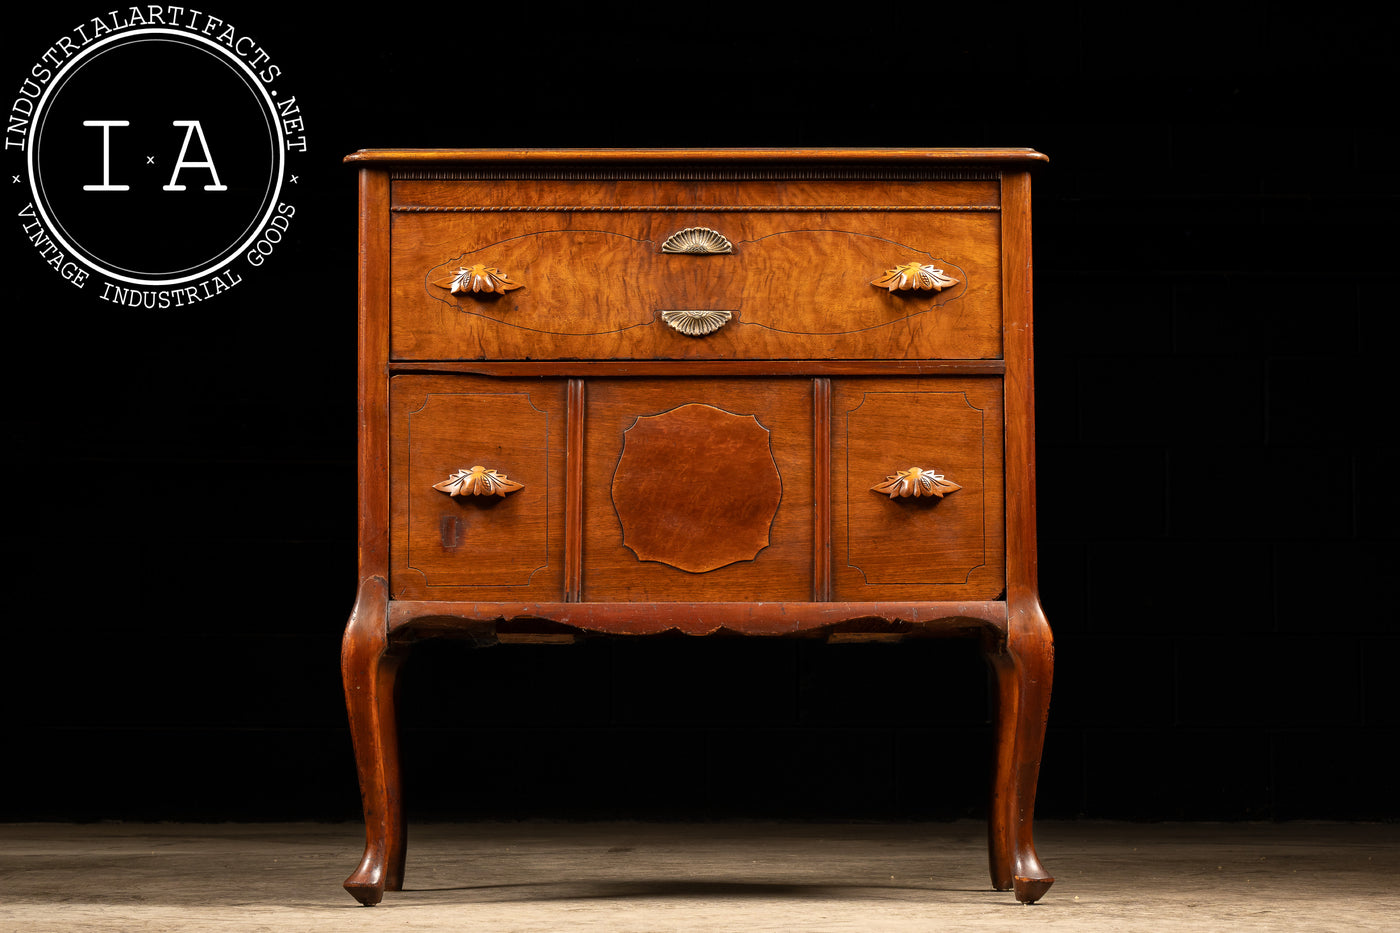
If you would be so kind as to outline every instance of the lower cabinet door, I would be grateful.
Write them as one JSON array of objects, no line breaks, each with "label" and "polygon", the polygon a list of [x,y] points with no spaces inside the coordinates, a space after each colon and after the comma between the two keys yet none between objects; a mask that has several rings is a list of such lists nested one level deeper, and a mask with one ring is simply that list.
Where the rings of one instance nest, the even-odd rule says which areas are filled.
[{"label": "lower cabinet door", "polygon": [[566,380],[516,380],[457,375],[404,375],[394,376],[390,381],[391,592],[395,598],[488,601],[561,601],[564,597],[564,500],[567,424]]},{"label": "lower cabinet door", "polygon": [[734,379],[595,379],[586,382],[583,559],[584,601],[803,601],[812,599],[814,522],[813,481],[813,382],[808,378]]},{"label": "lower cabinet door", "polygon": [[832,597],[842,601],[995,599],[1004,591],[1003,380],[992,377],[860,378],[832,380]]}]

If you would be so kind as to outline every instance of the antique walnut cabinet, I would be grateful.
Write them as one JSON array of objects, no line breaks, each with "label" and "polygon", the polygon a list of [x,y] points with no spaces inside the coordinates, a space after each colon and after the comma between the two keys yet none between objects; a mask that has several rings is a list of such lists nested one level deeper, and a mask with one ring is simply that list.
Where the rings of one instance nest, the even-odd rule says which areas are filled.
[{"label": "antique walnut cabinet", "polygon": [[1052,638],[1037,598],[1031,316],[1030,168],[1045,157],[1026,149],[381,150],[350,155],[359,172],[359,591],[343,642],[342,668],[367,825],[366,853],[344,886],[365,905],[402,886],[406,844],[393,695],[402,650],[416,638],[464,634],[481,641],[567,641],[590,635],[715,634],[869,640],[946,636],[980,637],[995,678],[996,722],[989,837],[992,886],[1032,903],[1053,883],[1033,849],[1032,816],[1052,675]]}]

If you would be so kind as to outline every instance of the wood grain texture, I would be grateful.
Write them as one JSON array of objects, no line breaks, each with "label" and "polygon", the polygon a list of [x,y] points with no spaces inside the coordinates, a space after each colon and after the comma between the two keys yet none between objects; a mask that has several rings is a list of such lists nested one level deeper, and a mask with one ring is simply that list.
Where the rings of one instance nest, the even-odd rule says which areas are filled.
[{"label": "wood grain texture", "polygon": [[679,161],[801,163],[810,162],[822,164],[871,162],[971,163],[1020,163],[1049,161],[1046,156],[1028,148],[845,148],[792,148],[757,147],[753,148],[572,148],[550,149],[519,148],[477,149],[373,149],[360,150],[347,156],[346,162],[434,164],[469,162],[539,163],[624,162],[667,164]]},{"label": "wood grain texture", "polygon": [[381,900],[384,891],[401,889],[406,848],[406,825],[402,808],[394,688],[402,655],[388,650],[386,609],[389,555],[388,432],[388,382],[384,366],[388,356],[389,270],[383,259],[389,250],[387,213],[389,185],[385,171],[363,170],[359,179],[358,345],[357,427],[359,582],[356,600],[342,640],[341,665],[343,687],[361,792],[367,842],[360,863],[344,883],[345,889],[362,904],[371,905]]},{"label": "wood grain texture", "polygon": [[[562,598],[564,584],[565,496],[567,413],[567,383],[563,380],[541,382],[481,379],[473,376],[397,376],[391,381],[391,502],[393,519],[391,592],[396,599],[439,593],[443,597]],[[507,497],[447,497],[434,486],[447,477],[476,464],[499,472],[524,485]]]},{"label": "wood grain texture", "polygon": [[584,443],[586,420],[586,385],[584,380],[575,378],[568,381],[565,504],[565,599],[574,603],[581,599],[582,575]]},{"label": "wood grain texture", "polygon": [[[366,813],[366,855],[345,886],[364,904],[402,884],[404,833],[392,695],[400,648],[423,636],[465,636],[480,642],[566,643],[588,635],[731,634],[857,641],[946,636],[981,637],[995,685],[996,719],[988,853],[993,885],[1032,903],[1054,882],[1036,855],[1031,824],[1053,674],[1053,638],[1037,597],[1029,167],[1045,158],[1032,150],[698,149],[686,150],[380,150],[349,156],[360,168],[360,592],[345,638],[342,669]],[[432,486],[477,464],[524,484],[507,497],[449,498]],[[890,498],[871,489],[910,466],[934,471],[960,487],[940,497]],[[935,263],[958,282],[939,291],[897,292],[871,283],[908,262]],[[443,271],[478,266],[505,271],[521,288],[459,294],[432,284]],[[662,254],[661,243],[687,226],[716,230],[733,248],[717,255]],[[660,323],[666,311],[726,311],[724,327],[698,338]],[[628,431],[670,417],[674,427],[649,456],[627,457]],[[723,425],[743,423],[766,434],[765,444],[727,444]],[[776,482],[776,505],[749,511],[745,489]],[[655,541],[641,556],[629,546],[624,534],[644,527]],[[695,499],[679,510],[665,504],[676,487]],[[735,542],[753,556],[713,555]]]},{"label": "wood grain texture", "polygon": [[1007,263],[1005,282],[1006,338],[1010,364],[1004,380],[1008,415],[1006,430],[1006,484],[1009,494],[1007,522],[1009,532],[1008,561],[1008,587],[1011,598],[1038,600],[1037,529],[1036,525],[1035,438],[1031,215],[1031,180],[1028,172],[1009,173],[1002,183],[1008,205],[1004,234],[1005,248],[1016,261]]},{"label": "wood grain texture", "polygon": [[359,779],[366,830],[366,845],[361,862],[343,885],[363,905],[373,905],[381,900],[385,890],[401,890],[406,850],[406,823],[402,802],[394,686],[404,654],[390,647],[387,635],[387,588],[383,577],[370,576],[362,580],[342,643],[341,665],[346,703]]},{"label": "wood grain texture", "polygon": [[797,376],[832,377],[842,375],[1000,375],[1007,369],[1003,360],[835,360],[648,360],[626,361],[594,360],[536,361],[391,361],[388,366],[389,373],[449,372],[510,377],[568,376],[617,377],[651,376],[690,377]]},{"label": "wood grain texture", "polygon": [[692,573],[704,573],[741,561],[750,561],[770,543],[769,533],[782,496],[782,479],[773,460],[769,431],[752,414],[741,415],[709,405],[689,403],[652,415],[640,415],[624,433],[623,449],[613,474],[610,493],[623,534],[623,543],[642,561],[656,561]]},{"label": "wood grain texture", "polygon": [[994,676],[994,767],[989,815],[989,857],[993,886],[1000,890],[1013,889],[1018,900],[1030,904],[1043,896],[1055,880],[1039,860],[1034,841],[1033,824],[1035,801],[1053,679],[1054,655],[1050,629],[1037,600],[1009,603],[1006,635],[987,642],[985,655]]},{"label": "wood grain texture", "polygon": [[[1000,218],[998,213],[709,213],[699,210],[678,214],[608,213],[582,215],[546,213],[395,214],[393,220],[394,313],[391,340],[394,359],[591,359],[994,358],[1001,356]],[[930,262],[960,281],[940,291],[893,292],[870,284],[895,266]],[[439,284],[460,268],[478,265],[501,268],[526,286],[503,295],[487,292],[454,294]],[[713,227],[734,243],[732,255],[663,254],[661,244],[681,227]],[[676,333],[660,321],[660,312],[672,310],[728,311],[734,317],[722,330],[699,339]]]},{"label": "wood grain texture", "polygon": [[832,531],[831,508],[832,443],[831,422],[831,379],[816,378],[812,380],[813,398],[813,451],[811,471],[814,483],[813,500],[813,601],[829,601],[832,596],[831,563],[831,535]]},{"label": "wood grain texture", "polygon": [[[744,381],[631,379],[589,381],[585,445],[583,593],[585,601],[659,601],[802,600],[810,597],[812,582],[812,492],[811,461],[812,395],[810,379]],[[770,543],[752,558],[702,573],[694,573],[639,558],[624,542],[624,529],[613,498],[614,477],[621,461],[626,435],[639,418],[657,415],[687,405],[703,405],[753,419],[769,433],[772,462],[780,479],[780,500],[768,533]],[[677,536],[700,539],[730,529],[727,519],[712,527],[686,526],[673,529]],[[724,456],[723,449],[711,446],[702,435],[692,433],[693,447],[681,453],[698,458]]]},{"label": "wood grain texture", "polygon": [[1005,282],[1006,340],[1010,364],[1005,379],[1007,407],[1006,444],[1008,629],[1005,641],[988,649],[988,658],[997,679],[998,700],[996,758],[990,826],[990,852],[993,880],[1000,888],[1008,878],[1018,900],[1028,904],[1043,896],[1055,880],[1038,859],[1033,836],[1033,816],[1054,671],[1054,640],[1039,598],[1037,557],[1031,217],[1031,179],[1028,171],[1008,172],[1003,179],[1003,195],[1008,208],[1004,230],[1005,250],[1016,261],[1008,262]]},{"label": "wood grain texture", "polygon": [[859,209],[892,212],[915,210],[996,211],[1000,205],[1000,185],[993,172],[989,179],[926,179],[894,176],[880,169],[849,177],[813,177],[810,173],[770,171],[767,177],[727,178],[711,169],[688,173],[689,177],[637,177],[625,168],[595,170],[592,177],[569,177],[566,185],[556,178],[512,178],[509,185],[486,179],[395,178],[391,185],[393,212],[474,212],[483,211],[576,213],[586,216],[619,211],[632,211],[671,215],[692,213],[698,210],[733,212],[846,212]]},{"label": "wood grain texture", "polygon": [[359,575],[361,582],[371,577],[387,578],[389,557],[388,496],[388,382],[384,368],[389,352],[388,324],[390,317],[390,270],[384,258],[389,252],[388,194],[389,182],[385,171],[363,170],[359,178],[358,349],[358,441],[357,447],[359,484],[358,513]]},{"label": "wood grain texture", "polygon": [[[1003,556],[1002,411],[1000,379],[858,379],[833,379],[832,507],[833,523],[833,596],[837,599],[903,599],[914,593],[928,599],[987,599],[997,597],[1005,587]],[[938,471],[963,487],[946,497],[895,498],[872,491],[872,486],[911,464]]]},{"label": "wood grain texture", "polygon": [[394,638],[408,641],[424,635],[463,636],[486,642],[501,633],[529,633],[570,632],[606,635],[657,635],[671,633],[700,636],[728,633],[770,637],[829,637],[834,634],[898,634],[933,637],[964,637],[985,635],[995,643],[1005,638],[1006,605],[998,601],[940,602],[752,602],[658,602],[556,603],[409,601],[394,601],[389,608],[389,629]]}]

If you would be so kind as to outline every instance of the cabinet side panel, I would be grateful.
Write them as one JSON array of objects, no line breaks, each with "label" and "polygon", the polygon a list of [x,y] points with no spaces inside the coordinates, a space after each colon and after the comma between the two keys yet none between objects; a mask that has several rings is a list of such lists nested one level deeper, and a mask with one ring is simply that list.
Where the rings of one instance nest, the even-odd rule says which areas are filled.
[{"label": "cabinet side panel", "polygon": [[1031,225],[1031,181],[1029,172],[1007,172],[1002,180],[1005,211],[1002,243],[1007,265],[1004,282],[1007,427],[1006,432],[1009,550],[1007,559],[1009,596],[1035,596],[1038,589],[1037,574],[1034,393]]},{"label": "cabinet side panel", "polygon": [[386,170],[362,168],[359,175],[358,340],[358,447],[359,506],[358,519],[359,571],[361,581],[373,576],[388,577],[388,445],[387,364],[389,348],[390,259],[389,182]]}]

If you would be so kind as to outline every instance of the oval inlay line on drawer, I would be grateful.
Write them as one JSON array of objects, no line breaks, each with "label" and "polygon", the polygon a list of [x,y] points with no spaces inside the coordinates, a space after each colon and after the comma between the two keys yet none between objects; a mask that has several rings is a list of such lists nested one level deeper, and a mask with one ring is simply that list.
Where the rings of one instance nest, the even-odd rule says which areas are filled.
[{"label": "oval inlay line on drawer", "polygon": [[[867,347],[866,333],[918,320],[918,330],[899,334],[909,354],[926,358],[995,358],[1000,351],[999,217],[943,215],[947,226],[931,229],[928,218],[905,229],[892,217],[865,218],[871,230],[789,226],[799,218],[776,215],[731,215],[723,221],[734,252],[708,255],[662,252],[658,245],[677,230],[674,216],[629,214],[593,218],[610,229],[528,228],[543,216],[502,215],[474,225],[468,219],[403,217],[409,228],[428,222],[423,231],[395,228],[396,267],[416,264],[417,300],[396,274],[394,341],[398,358],[521,358],[771,357],[888,356],[891,336]],[[659,312],[678,308],[733,312],[738,319],[725,329],[727,343],[700,346],[659,325]],[[956,283],[938,290],[899,291],[872,287],[872,279],[895,266],[918,263],[943,268]],[[456,270],[478,266],[503,269],[528,286],[505,293],[454,294],[448,286]],[[434,241],[446,237],[462,242],[452,230],[436,231],[445,222],[482,245],[450,251]],[[949,304],[971,302],[954,314],[942,313]],[[750,326],[769,335],[742,336]],[[586,338],[611,338],[595,345]],[[445,307],[459,312],[444,318]]]}]

